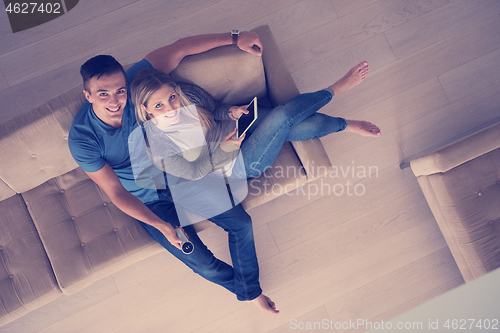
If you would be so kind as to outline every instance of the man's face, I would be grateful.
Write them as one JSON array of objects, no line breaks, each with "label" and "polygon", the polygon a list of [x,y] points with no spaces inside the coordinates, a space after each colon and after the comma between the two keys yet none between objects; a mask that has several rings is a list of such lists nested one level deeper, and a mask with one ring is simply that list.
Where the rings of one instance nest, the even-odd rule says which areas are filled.
[{"label": "man's face", "polygon": [[84,94],[87,99],[92,105],[93,110],[97,117],[107,124],[116,128],[121,127],[121,122],[123,114],[123,110],[127,101],[126,79],[122,72],[118,72],[108,75],[103,75],[97,79],[97,75],[87,82],[87,88],[89,91],[83,90]]}]

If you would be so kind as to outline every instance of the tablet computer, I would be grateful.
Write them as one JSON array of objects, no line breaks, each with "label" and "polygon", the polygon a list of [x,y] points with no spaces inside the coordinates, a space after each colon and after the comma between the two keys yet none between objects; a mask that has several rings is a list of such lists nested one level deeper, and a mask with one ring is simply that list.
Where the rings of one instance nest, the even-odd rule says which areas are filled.
[{"label": "tablet computer", "polygon": [[254,97],[254,98],[246,109],[250,112],[247,114],[242,114],[242,116],[238,119],[236,123],[237,131],[237,138],[240,138],[256,120],[258,116],[257,105],[257,97]]}]

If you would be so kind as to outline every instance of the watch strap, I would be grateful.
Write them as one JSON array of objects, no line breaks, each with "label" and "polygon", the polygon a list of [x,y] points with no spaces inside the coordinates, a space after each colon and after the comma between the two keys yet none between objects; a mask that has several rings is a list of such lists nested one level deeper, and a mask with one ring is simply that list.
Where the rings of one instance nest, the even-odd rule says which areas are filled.
[{"label": "watch strap", "polygon": [[240,31],[238,30],[232,30],[231,32],[232,40],[232,44],[236,46],[237,46],[238,39]]}]

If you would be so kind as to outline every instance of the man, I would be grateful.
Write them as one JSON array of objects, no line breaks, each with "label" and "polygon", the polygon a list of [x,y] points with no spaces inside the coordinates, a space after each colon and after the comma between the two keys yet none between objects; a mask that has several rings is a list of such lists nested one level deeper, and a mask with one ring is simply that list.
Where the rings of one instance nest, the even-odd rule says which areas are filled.
[{"label": "man", "polygon": [[127,85],[139,70],[145,67],[153,67],[169,74],[185,56],[200,53],[222,45],[235,44],[242,50],[260,56],[262,51],[261,41],[255,32],[233,33],[202,35],[184,38],[150,53],[125,73],[121,65],[111,56],[97,56],[88,60],[81,69],[84,86],[83,92],[88,102],[84,104],[75,118],[69,136],[69,147],[74,158],[91,179],[105,191],[111,200],[119,209],[138,220],[151,235],[170,252],[203,277],[226,288],[237,295],[238,300],[251,301],[265,312],[278,313],[273,302],[263,294],[258,281],[258,267],[254,244],[251,220],[240,205],[210,220],[229,231],[230,243],[237,244],[238,251],[231,251],[234,268],[215,258],[198,237],[192,226],[185,226],[185,232],[194,246],[194,252],[186,256],[181,250],[181,240],[177,237],[174,227],[180,226],[169,190],[153,190],[137,186],[131,167],[128,148],[128,138],[133,129],[137,126],[134,114],[134,108],[129,98]]}]

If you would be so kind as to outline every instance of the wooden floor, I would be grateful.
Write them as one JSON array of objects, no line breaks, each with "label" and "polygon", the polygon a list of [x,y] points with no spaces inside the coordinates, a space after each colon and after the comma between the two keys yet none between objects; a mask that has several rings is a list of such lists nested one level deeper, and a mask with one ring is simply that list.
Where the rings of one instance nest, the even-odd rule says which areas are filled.
[{"label": "wooden floor", "polygon": [[[330,320],[337,322],[364,319],[374,322],[389,319],[461,284],[463,280],[410,169],[400,169],[400,163],[500,117],[500,0],[216,0],[123,0],[119,1],[83,0],[68,14],[36,28],[12,34],[5,13],[0,14],[0,118],[5,121],[80,83],[79,66],[92,55],[109,53],[125,64],[140,60],[147,52],[185,36],[209,32],[224,32],[234,28],[245,30],[263,24],[270,25],[301,92],[320,89],[332,83],[361,60],[370,61],[371,73],[361,85],[335,98],[324,110],[328,114],[374,122],[383,130],[381,138],[369,139],[347,133],[328,136],[323,141],[334,167],[332,173],[289,195],[252,210],[263,290],[276,302],[281,314],[274,316],[262,314],[251,304],[238,302],[233,295],[195,275],[167,253],[161,253],[112,275],[71,296],[64,296],[3,327],[0,332],[88,333],[185,332],[291,332],[299,325]],[[208,245],[221,259],[230,260],[224,233],[215,227],[200,233]]]}]

